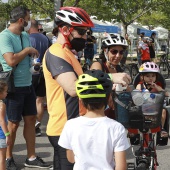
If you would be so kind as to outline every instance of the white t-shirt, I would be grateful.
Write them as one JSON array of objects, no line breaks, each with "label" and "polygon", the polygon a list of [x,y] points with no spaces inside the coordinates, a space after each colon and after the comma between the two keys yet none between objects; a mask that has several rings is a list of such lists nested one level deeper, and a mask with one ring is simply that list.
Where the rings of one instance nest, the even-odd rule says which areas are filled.
[{"label": "white t-shirt", "polygon": [[58,143],[62,147],[73,151],[75,156],[75,161],[74,170],[113,170],[115,166],[114,157],[114,152],[123,151],[130,147],[124,127],[118,122],[107,117],[93,118],[89,118],[82,116],[69,120],[66,123],[63,130]]}]

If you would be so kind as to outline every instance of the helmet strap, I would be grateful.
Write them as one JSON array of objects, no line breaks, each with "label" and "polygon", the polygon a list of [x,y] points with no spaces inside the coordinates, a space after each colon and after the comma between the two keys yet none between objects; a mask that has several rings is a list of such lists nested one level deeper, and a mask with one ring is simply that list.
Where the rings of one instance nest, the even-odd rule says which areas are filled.
[{"label": "helmet strap", "polygon": [[104,55],[108,63],[109,60],[108,53],[108,48],[106,48],[104,52]]},{"label": "helmet strap", "polygon": [[68,37],[74,29],[72,26],[69,30],[69,34],[65,34],[61,27],[59,27],[60,32],[61,32],[64,37],[66,41],[63,45],[62,47],[64,48],[67,44],[71,49],[72,47],[70,43],[70,41]]}]

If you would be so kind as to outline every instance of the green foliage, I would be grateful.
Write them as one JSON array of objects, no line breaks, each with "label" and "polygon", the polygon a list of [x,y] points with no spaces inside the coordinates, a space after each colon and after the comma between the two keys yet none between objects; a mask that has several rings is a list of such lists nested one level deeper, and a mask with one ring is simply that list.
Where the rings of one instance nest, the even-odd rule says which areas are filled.
[{"label": "green foliage", "polygon": [[[163,7],[169,0],[121,0],[122,1],[114,0],[81,0],[78,4],[78,6],[84,9],[91,15],[97,16],[98,19],[102,19],[104,20],[111,21],[115,19],[114,21],[122,22],[126,33],[127,27],[127,26],[136,21],[142,16],[146,16],[147,14],[147,20],[148,25],[150,21],[150,16],[154,10],[161,12],[162,9],[163,11]],[[73,4],[74,0],[67,0],[64,5],[69,5]],[[170,10],[167,10],[167,14],[168,12]]]},{"label": "green foliage", "polygon": [[12,9],[13,8],[16,6],[22,5],[26,6],[30,9],[33,14],[40,14],[47,17],[48,16],[53,17],[53,11],[54,13],[53,5],[54,7],[54,2],[50,0],[40,0],[42,1],[38,0],[9,0],[9,3]]},{"label": "green foliage", "polygon": [[[61,5],[66,6],[73,6],[75,5],[84,9],[88,12],[89,15],[98,16],[96,17],[100,20],[101,19],[109,21],[112,21],[114,18],[114,21],[122,22],[125,28],[130,24],[134,22],[135,21],[139,21],[143,23],[145,25],[155,25],[159,24],[166,27],[166,28],[170,28],[170,25],[168,19],[170,16],[169,10],[170,8],[170,0],[120,0],[122,1],[114,0],[61,0]],[[37,13],[41,17],[45,17],[50,16],[52,20],[54,17],[54,13],[56,6],[53,4],[56,4],[57,0],[10,0],[5,4],[0,0],[0,18],[5,18],[5,20],[9,20],[9,13],[13,7],[20,5],[24,5],[28,7],[31,11],[34,17]]]}]

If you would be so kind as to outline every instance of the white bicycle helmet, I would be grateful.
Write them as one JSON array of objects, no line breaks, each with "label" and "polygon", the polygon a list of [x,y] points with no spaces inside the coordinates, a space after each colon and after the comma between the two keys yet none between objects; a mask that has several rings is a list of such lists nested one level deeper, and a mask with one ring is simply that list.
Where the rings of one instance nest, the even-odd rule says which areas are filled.
[{"label": "white bicycle helmet", "polygon": [[128,44],[125,38],[121,36],[118,34],[110,34],[110,35],[103,39],[102,44],[103,47],[116,46],[118,45],[126,47],[128,46]]},{"label": "white bicycle helmet", "polygon": [[94,27],[94,25],[89,16],[83,9],[76,7],[61,7],[59,11],[56,12],[56,16],[55,21],[57,25],[59,25],[63,23],[66,23],[73,26],[88,27]]},{"label": "white bicycle helmet", "polygon": [[146,62],[142,64],[139,69],[139,72],[142,73],[152,72],[159,73],[160,71],[159,67],[156,63],[152,62]]}]

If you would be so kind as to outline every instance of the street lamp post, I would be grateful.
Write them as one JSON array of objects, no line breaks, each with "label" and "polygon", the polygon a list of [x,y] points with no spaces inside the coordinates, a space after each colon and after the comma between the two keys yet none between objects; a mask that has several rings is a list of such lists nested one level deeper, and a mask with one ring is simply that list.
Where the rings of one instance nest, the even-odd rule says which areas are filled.
[{"label": "street lamp post", "polygon": [[56,10],[57,12],[60,8],[61,4],[61,0],[54,0],[54,29],[56,27],[55,20],[55,16]]}]

